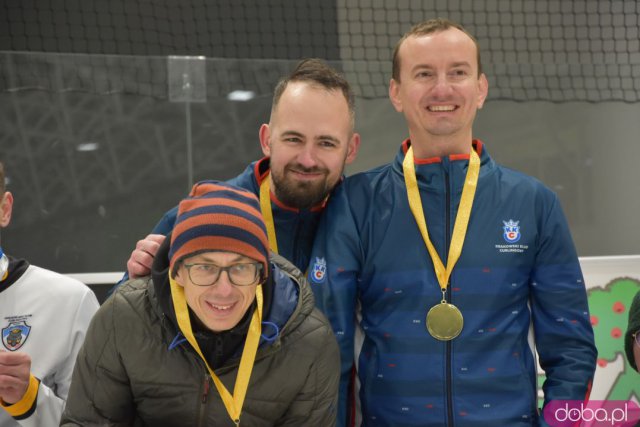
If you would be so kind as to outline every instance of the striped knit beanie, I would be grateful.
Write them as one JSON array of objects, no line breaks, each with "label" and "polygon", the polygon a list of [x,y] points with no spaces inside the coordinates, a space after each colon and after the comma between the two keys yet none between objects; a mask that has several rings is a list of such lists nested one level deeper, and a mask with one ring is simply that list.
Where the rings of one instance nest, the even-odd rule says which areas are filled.
[{"label": "striped knit beanie", "polygon": [[180,261],[186,257],[209,251],[224,251],[237,253],[256,260],[262,263],[264,274],[268,274],[268,254],[269,248],[266,229],[260,210],[258,199],[255,195],[243,189],[219,181],[203,181],[194,185],[188,197],[180,202],[175,225],[172,234],[169,255],[171,276],[175,277],[176,271]]}]

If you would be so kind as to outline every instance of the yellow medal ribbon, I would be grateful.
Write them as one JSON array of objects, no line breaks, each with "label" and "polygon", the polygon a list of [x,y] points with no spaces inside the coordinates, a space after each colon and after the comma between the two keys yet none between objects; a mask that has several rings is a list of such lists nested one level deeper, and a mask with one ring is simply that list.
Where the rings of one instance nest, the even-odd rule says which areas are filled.
[{"label": "yellow medal ribbon", "polygon": [[182,333],[205,363],[230,417],[237,426],[239,426],[241,413],[254,363],[261,334],[261,326],[263,302],[262,285],[257,284],[256,295],[257,308],[253,314],[241,358],[235,383],[233,397],[211,368],[203,355],[193,334],[187,305],[184,295],[184,289],[169,276],[171,291],[178,324]]},{"label": "yellow medal ribbon", "polygon": [[[480,165],[480,158],[472,147],[470,155],[468,170],[466,175],[459,207],[457,213],[451,242],[448,255],[446,269],[435,248],[430,240],[416,177],[413,152],[411,145],[407,151],[403,164],[403,170],[410,208],[418,226],[433,263],[437,279],[443,294],[442,304],[446,304],[445,295],[451,273],[461,254],[471,212],[479,175]],[[446,311],[440,310],[441,319],[453,319],[460,323],[458,332],[448,331],[441,337],[435,336],[439,339],[446,340],[455,338],[462,328],[462,316],[456,307],[450,304],[450,309]],[[458,314],[451,314],[451,310],[455,310]],[[427,323],[431,323],[427,317]]]},{"label": "yellow medal ribbon", "polygon": [[275,228],[272,210],[271,208],[270,191],[270,177],[268,173],[260,185],[260,208],[266,226],[268,239],[271,251],[277,254],[278,252],[278,248]]},{"label": "yellow medal ribbon", "polygon": [[[260,202],[260,208],[267,231],[267,235],[271,251],[278,254],[278,247],[275,226],[271,205],[270,194],[270,172],[268,173],[260,185],[260,190],[259,194]],[[304,275],[307,276],[308,268]]]}]

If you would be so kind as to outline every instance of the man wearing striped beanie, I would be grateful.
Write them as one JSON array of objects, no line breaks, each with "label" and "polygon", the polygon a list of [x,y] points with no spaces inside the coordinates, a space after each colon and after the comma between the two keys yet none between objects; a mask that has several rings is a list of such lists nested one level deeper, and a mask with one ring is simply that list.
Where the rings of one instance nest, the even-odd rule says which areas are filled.
[{"label": "man wearing striped beanie", "polygon": [[243,189],[215,181],[205,181],[195,185],[190,195],[179,204],[175,228],[160,248],[154,262],[151,276],[127,282],[100,308],[93,321],[78,359],[61,425],[130,424],[141,419],[145,425],[163,426],[182,425],[230,426],[237,425],[334,425],[339,374],[339,350],[328,322],[314,306],[313,294],[300,271],[285,259],[269,252],[267,233],[256,196]]},{"label": "man wearing striped beanie", "polygon": [[[229,186],[212,183],[204,183],[195,187],[190,198],[180,202],[175,228],[172,234],[169,255],[171,275],[184,290],[184,294],[190,308],[210,330],[219,331],[231,329],[241,320],[255,299],[256,292],[268,276],[268,244],[265,226],[260,213],[258,201],[253,194]],[[220,266],[227,267],[225,280],[213,287],[207,286],[222,274]]]}]

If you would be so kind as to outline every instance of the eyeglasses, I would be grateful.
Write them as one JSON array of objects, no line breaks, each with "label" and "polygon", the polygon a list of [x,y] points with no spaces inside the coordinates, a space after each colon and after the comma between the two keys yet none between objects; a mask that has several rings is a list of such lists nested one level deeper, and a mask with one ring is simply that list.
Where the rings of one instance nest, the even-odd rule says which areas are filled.
[{"label": "eyeglasses", "polygon": [[631,335],[634,339],[636,345],[640,347],[640,330]]},{"label": "eyeglasses", "polygon": [[230,265],[223,267],[209,263],[205,263],[183,264],[187,271],[190,279],[193,284],[199,286],[211,286],[217,282],[222,272],[226,271],[229,279],[232,284],[238,286],[249,286],[255,284],[262,275],[263,265],[259,262],[253,263],[239,263]]}]

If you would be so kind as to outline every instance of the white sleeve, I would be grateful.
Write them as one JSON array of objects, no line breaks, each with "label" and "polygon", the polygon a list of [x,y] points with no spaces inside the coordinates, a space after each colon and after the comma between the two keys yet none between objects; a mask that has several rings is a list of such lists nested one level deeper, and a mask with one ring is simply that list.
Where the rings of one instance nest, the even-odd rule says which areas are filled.
[{"label": "white sleeve", "polygon": [[[72,319],[69,325],[69,352],[55,371],[51,373],[51,378],[39,378],[40,382],[35,403],[28,411],[20,416],[13,417],[22,427],[58,427],[66,401],[77,355],[83,343],[89,324],[99,305],[94,293],[87,287],[86,291],[79,300],[75,312],[75,316],[70,316]],[[71,306],[63,309],[72,310]],[[46,355],[33,355],[37,357]]]}]

